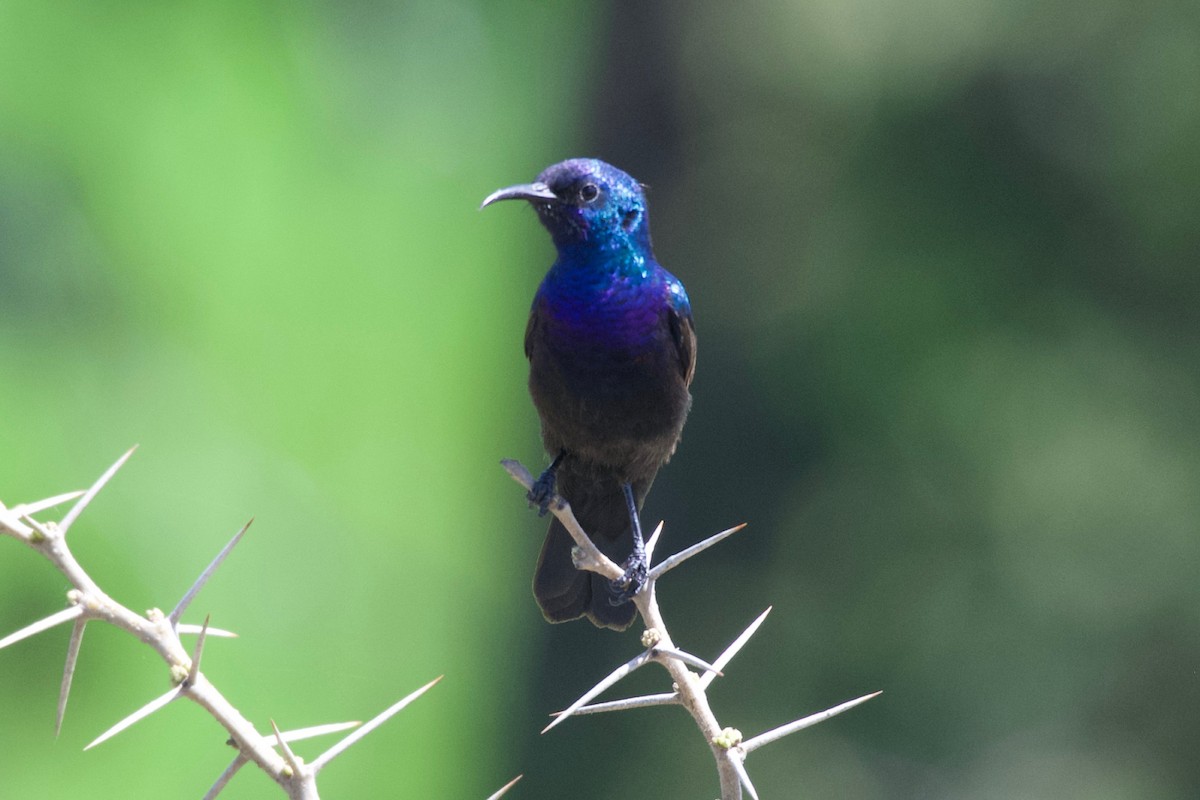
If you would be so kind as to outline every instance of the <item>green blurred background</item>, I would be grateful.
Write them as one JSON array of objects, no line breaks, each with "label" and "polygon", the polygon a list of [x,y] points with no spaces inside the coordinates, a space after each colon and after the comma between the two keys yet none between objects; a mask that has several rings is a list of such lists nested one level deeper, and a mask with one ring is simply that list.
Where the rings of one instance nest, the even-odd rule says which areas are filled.
[{"label": "green blurred background", "polygon": [[[513,205],[476,213],[482,196],[570,155],[600,155],[649,184],[658,257],[689,286],[701,342],[693,414],[677,457],[659,478],[646,515],[668,520],[665,548],[675,549],[740,520],[752,526],[665,582],[661,601],[677,642],[711,658],[768,604],[775,613],[711,693],[720,720],[751,734],[877,688],[886,694],[861,709],[754,754],[749,764],[763,798],[1191,798],[1200,795],[1200,325],[1200,16],[1194,3],[817,0],[734,3],[237,2],[88,3],[0,0],[0,499],[11,504],[85,486],[132,443],[142,447],[73,531],[73,547],[101,584],[131,608],[170,607],[230,535],[253,515],[251,534],[193,607],[243,638],[210,643],[205,670],[261,728],[367,717],[440,673],[443,683],[323,774],[326,797],[484,797],[519,771],[527,774],[513,798],[711,798],[718,791],[709,758],[689,719],[671,708],[581,719],[539,738],[546,717],[638,649],[637,635],[543,624],[527,588],[543,529],[495,462],[508,455],[542,466],[520,344],[529,299],[553,252],[531,213]],[[217,726],[193,705],[174,705],[93,752],[80,747],[168,685],[157,657],[114,631],[91,626],[61,739],[51,732],[65,629],[0,652],[0,796],[198,797],[232,757]],[[0,540],[0,634],[62,607],[64,580],[16,542]],[[250,769],[226,791],[232,799],[282,796]],[[646,671],[625,689],[662,691],[662,675]]]}]

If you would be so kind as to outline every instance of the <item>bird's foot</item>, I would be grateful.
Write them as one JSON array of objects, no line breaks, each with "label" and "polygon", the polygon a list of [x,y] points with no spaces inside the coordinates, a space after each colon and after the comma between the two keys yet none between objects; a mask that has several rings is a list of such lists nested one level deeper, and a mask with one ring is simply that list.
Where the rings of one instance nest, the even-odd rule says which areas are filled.
[{"label": "bird's foot", "polygon": [[642,589],[646,582],[648,573],[648,564],[644,551],[635,551],[622,565],[624,572],[621,577],[611,580],[609,584],[610,592],[609,602],[616,607],[629,601]]},{"label": "bird's foot", "polygon": [[629,482],[624,482],[621,487],[626,501],[630,517],[633,548],[629,557],[622,565],[624,572],[621,577],[610,581],[610,604],[617,606],[627,602],[641,590],[647,580],[648,564],[640,522],[640,516],[632,486]]},{"label": "bird's foot", "polygon": [[556,494],[556,472],[564,454],[560,453],[535,481],[527,494],[527,499],[531,508],[537,508],[540,516],[545,516]]}]

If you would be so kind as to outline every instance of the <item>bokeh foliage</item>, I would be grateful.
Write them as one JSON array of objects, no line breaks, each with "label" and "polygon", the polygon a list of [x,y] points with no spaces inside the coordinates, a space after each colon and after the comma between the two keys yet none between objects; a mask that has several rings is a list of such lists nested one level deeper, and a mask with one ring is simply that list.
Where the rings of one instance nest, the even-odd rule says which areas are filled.
[{"label": "bokeh foliage", "polygon": [[[195,606],[244,638],[210,647],[205,667],[252,719],[292,726],[370,714],[443,671],[446,681],[328,773],[328,796],[481,797],[521,770],[520,797],[710,797],[716,785],[687,717],[664,710],[580,720],[538,739],[545,717],[634,650],[635,641],[578,625],[544,627],[526,589],[541,531],[494,462],[505,455],[540,463],[519,346],[528,300],[551,251],[531,215],[508,207],[475,214],[481,196],[567,155],[600,155],[648,182],[658,256],[690,288],[701,342],[694,411],[678,455],[658,480],[646,512],[667,519],[667,548],[746,519],[752,527],[661,587],[676,641],[711,655],[768,603],[777,610],[713,695],[718,716],[749,734],[875,688],[883,698],[755,756],[750,768],[767,797],[1186,798],[1198,790],[1200,475],[1200,226],[1200,20],[1188,3],[774,2],[279,4],[274,3],[52,4],[3,0],[0,24],[0,497],[12,503],[87,484],[130,443],[143,448],[77,529],[76,546],[103,584],[134,607],[170,604],[237,526],[256,514],[250,538]],[[64,633],[0,655],[0,795],[195,796],[228,760],[211,721],[178,706],[85,756],[77,748],[166,683],[155,659],[110,632],[90,631],[62,741],[49,739]],[[0,557],[0,632],[18,627],[61,604],[61,582],[10,542]],[[274,796],[258,776],[239,779],[230,797]]]},{"label": "bokeh foliage", "polygon": [[[248,540],[196,606],[244,637],[209,650],[205,668],[252,720],[290,725],[369,716],[441,672],[454,690],[431,695],[322,783],[330,796],[369,796],[399,785],[415,796],[484,796],[512,776],[512,761],[497,744],[507,710],[527,699],[511,689],[520,661],[489,662],[488,656],[533,630],[537,615],[527,610],[526,566],[535,548],[497,459],[534,438],[521,384],[523,315],[537,276],[535,243],[514,225],[475,213],[479,200],[492,186],[521,177],[566,136],[536,124],[541,102],[571,104],[569,72],[545,80],[523,54],[522,32],[537,23],[563,27],[566,13],[362,4],[311,6],[266,3],[56,4],[6,2],[0,8],[0,351],[3,499],[13,502],[87,484],[130,444],[142,449],[77,529],[76,548],[105,587],[135,608],[171,604],[235,529],[257,515]],[[134,644],[102,631],[88,637],[62,742],[49,735],[62,632],[4,656],[0,795],[29,796],[184,796],[199,795],[230,757],[210,719],[178,706],[95,753],[79,754],[81,744],[165,685],[166,672]],[[17,627],[62,604],[62,583],[11,544],[0,562],[0,628]],[[262,778],[250,775],[232,796],[269,795]],[[575,54],[566,28],[547,53]]]}]

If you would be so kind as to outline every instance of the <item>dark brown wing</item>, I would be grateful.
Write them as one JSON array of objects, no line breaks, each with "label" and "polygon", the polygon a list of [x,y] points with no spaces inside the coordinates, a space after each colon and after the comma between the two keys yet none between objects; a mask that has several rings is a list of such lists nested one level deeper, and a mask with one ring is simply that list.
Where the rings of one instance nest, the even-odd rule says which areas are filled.
[{"label": "dark brown wing", "polygon": [[539,304],[535,303],[532,308],[527,324],[524,341],[524,351],[527,359],[532,358],[532,341],[541,329],[541,319],[539,311]]},{"label": "dark brown wing", "polygon": [[690,313],[681,313],[673,307],[668,307],[668,314],[669,329],[675,345],[685,385],[690,386],[694,376],[696,361],[697,341],[693,321]]}]

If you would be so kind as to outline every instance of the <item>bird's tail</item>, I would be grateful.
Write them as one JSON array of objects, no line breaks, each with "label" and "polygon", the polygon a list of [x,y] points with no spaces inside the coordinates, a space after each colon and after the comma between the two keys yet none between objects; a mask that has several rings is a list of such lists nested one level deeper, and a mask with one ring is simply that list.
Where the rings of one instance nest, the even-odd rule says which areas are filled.
[{"label": "bird's tail", "polygon": [[[555,518],[551,523],[542,548],[533,584],[534,594],[545,618],[551,622],[564,622],[586,615],[596,626],[620,630],[628,628],[637,613],[632,601],[613,606],[608,579],[595,573],[575,569],[571,557],[574,541],[560,522]],[[620,484],[614,477],[584,475],[570,468],[569,461],[558,471],[557,492],[567,500],[584,530],[603,553],[619,564],[627,559],[633,547],[632,530],[626,503]],[[635,483],[634,492],[639,510],[651,482]]]}]

